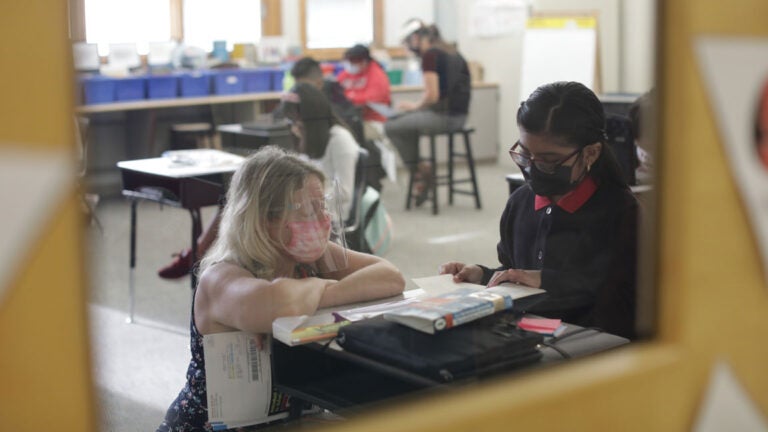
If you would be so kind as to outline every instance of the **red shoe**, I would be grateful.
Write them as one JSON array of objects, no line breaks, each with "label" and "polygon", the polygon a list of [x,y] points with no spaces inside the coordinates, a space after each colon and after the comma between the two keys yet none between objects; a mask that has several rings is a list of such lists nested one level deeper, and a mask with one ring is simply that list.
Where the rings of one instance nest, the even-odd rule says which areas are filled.
[{"label": "red shoe", "polygon": [[190,247],[178,254],[174,254],[174,260],[169,264],[158,271],[158,276],[165,279],[177,279],[185,276],[189,274],[193,264],[192,261],[192,253]]}]

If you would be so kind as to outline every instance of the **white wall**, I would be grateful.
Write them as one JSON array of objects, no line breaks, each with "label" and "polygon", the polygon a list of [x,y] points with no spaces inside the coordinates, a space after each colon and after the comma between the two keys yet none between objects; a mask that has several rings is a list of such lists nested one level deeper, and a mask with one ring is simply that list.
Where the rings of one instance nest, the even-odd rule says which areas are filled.
[{"label": "white wall", "polygon": [[622,64],[622,79],[620,89],[625,92],[634,93],[643,93],[651,89],[654,85],[654,63],[656,47],[656,3],[652,0],[623,0],[621,20],[623,39],[621,52]]}]

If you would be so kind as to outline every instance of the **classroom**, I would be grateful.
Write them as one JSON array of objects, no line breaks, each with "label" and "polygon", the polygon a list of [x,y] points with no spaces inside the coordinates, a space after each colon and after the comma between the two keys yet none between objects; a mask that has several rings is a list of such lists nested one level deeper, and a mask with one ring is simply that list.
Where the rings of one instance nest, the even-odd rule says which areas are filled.
[{"label": "classroom", "polygon": [[145,431],[220,430],[367,430],[444,431],[529,429],[560,430],[768,430],[768,351],[752,341],[768,330],[768,33],[765,1],[613,0],[36,0],[4,5],[0,32],[5,36],[0,161],[5,206],[0,265],[0,376],[11,388],[0,395],[0,418],[9,430]]}]

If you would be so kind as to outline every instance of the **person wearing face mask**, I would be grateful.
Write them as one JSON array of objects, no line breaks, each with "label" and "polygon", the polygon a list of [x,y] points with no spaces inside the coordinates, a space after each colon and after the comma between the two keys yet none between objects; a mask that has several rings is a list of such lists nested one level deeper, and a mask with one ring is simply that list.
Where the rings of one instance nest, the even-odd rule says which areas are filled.
[{"label": "person wearing face mask", "polygon": [[291,91],[283,95],[281,106],[282,115],[292,122],[291,130],[297,141],[297,151],[314,160],[329,179],[334,179],[338,184],[341,195],[342,213],[346,218],[349,214],[352,203],[355,177],[355,170],[359,153],[359,146],[349,130],[344,127],[334,113],[328,100],[322,92],[312,85],[305,83],[298,83]]},{"label": "person wearing face mask", "polygon": [[[257,151],[247,158],[234,174],[228,190],[218,238],[201,262],[199,283],[194,293],[190,324],[191,358],[187,372],[187,383],[171,405],[158,431],[213,431],[208,416],[203,336],[216,333],[242,331],[264,335],[271,333],[273,320],[284,316],[311,315],[320,308],[387,297],[401,293],[405,284],[403,277],[392,264],[381,258],[348,250],[330,240],[332,227],[338,219],[326,193],[326,176],[316,165],[295,154],[270,146]],[[269,343],[269,338],[263,337],[262,344]]]},{"label": "person wearing face mask", "polygon": [[[344,70],[338,75],[337,80],[344,89],[346,98],[354,104],[363,107],[363,119],[367,122],[374,122],[381,124],[387,119],[383,116],[365,105],[369,102],[373,102],[387,105],[391,105],[390,86],[387,75],[378,63],[371,56],[368,48],[358,44],[348,49],[344,55]],[[366,135],[366,139],[374,139],[371,137]]]},{"label": "person wearing face mask", "polygon": [[[292,129],[297,141],[296,150],[314,160],[327,177],[337,182],[341,192],[341,204],[345,217],[349,215],[354,187],[355,169],[359,152],[359,147],[354,137],[341,123],[333,111],[327,98],[315,85],[305,82],[299,82],[290,92],[285,93],[279,109],[280,115],[288,118],[293,122]],[[161,278],[174,279],[188,275],[193,264],[189,248],[176,255],[173,261],[157,271]],[[220,209],[198,238],[198,248],[199,256],[203,256],[216,238],[220,224],[221,211]]]},{"label": "person wearing face mask", "polygon": [[610,148],[606,145],[605,120],[602,104],[592,91],[577,82],[557,82],[538,87],[520,107],[516,116],[521,138],[510,149],[510,156],[523,172],[528,185],[516,189],[510,196],[500,220],[500,239],[497,249],[500,266],[495,268],[459,262],[444,263],[440,268],[440,274],[453,274],[455,280],[494,286],[504,282],[512,282],[546,290],[547,298],[528,311],[582,326],[595,326],[609,332],[630,338],[634,338],[637,245],[638,203],[632,193]]},{"label": "person wearing face mask", "polygon": [[405,27],[405,36],[403,41],[407,48],[420,58],[424,87],[420,100],[401,102],[397,108],[406,113],[391,119],[385,123],[385,133],[397,149],[404,163],[414,175],[414,189],[412,193],[417,207],[426,201],[430,186],[434,180],[432,176],[432,167],[425,163],[419,163],[419,138],[422,133],[441,132],[459,129],[464,126],[468,113],[471,94],[471,78],[467,63],[457,50],[443,40],[436,25],[426,25],[419,20],[410,20]]}]

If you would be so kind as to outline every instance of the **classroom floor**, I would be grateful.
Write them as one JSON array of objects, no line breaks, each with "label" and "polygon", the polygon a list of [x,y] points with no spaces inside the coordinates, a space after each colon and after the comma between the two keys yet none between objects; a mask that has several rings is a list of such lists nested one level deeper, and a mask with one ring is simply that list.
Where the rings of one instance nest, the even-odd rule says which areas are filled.
[{"label": "classroom floor", "polygon": [[[189,358],[189,338],[190,286],[189,277],[173,281],[158,278],[155,271],[189,243],[190,217],[186,211],[145,202],[139,205],[137,226],[136,313],[134,325],[125,322],[128,311],[129,204],[121,198],[102,199],[97,208],[97,216],[103,228],[90,227],[88,253],[91,288],[89,306],[95,384],[97,388],[100,431],[125,432],[152,432],[161,421],[167,408],[183,385]],[[440,263],[453,260],[475,263],[496,264],[496,244],[498,240],[498,222],[508,194],[505,175],[518,170],[511,162],[505,158],[498,163],[477,163],[483,209],[476,211],[472,197],[458,195],[453,206],[447,206],[446,188],[440,188],[440,214],[433,217],[429,204],[406,212],[404,207],[407,179],[401,172],[396,183],[386,182],[381,200],[393,220],[395,238],[386,258],[399,267],[408,281],[408,289],[414,286],[410,279],[435,274]],[[211,218],[214,208],[203,210],[204,225]],[[462,167],[458,174],[466,172]]]}]

